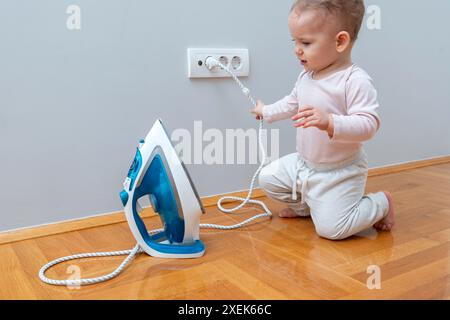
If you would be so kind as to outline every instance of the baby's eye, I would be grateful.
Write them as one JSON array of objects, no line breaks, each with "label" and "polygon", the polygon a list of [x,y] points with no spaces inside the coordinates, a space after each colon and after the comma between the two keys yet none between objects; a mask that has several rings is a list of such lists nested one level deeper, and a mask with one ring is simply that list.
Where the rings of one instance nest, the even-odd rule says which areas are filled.
[{"label": "baby's eye", "polygon": [[[305,41],[301,41],[301,44],[305,46],[307,46],[311,45],[311,42]],[[299,40],[293,39],[292,38],[292,42],[296,42]]]}]

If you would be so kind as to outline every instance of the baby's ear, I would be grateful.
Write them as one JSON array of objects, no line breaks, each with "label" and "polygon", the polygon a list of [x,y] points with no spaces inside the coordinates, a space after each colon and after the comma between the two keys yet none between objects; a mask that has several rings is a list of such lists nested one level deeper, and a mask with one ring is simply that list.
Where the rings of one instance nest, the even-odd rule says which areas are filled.
[{"label": "baby's ear", "polygon": [[349,46],[351,43],[351,39],[350,34],[346,31],[340,31],[336,36],[336,50],[340,53],[344,52]]}]

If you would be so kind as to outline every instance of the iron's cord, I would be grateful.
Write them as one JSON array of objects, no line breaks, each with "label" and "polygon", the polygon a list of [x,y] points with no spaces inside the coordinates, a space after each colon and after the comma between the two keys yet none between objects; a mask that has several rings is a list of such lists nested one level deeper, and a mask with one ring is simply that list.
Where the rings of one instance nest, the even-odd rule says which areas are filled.
[{"label": "iron's cord", "polygon": [[[106,281],[111,279],[115,277],[120,274],[125,267],[134,259],[137,254],[143,252],[143,251],[137,243],[134,248],[130,250],[117,251],[107,252],[103,252],[87,253],[68,256],[57,259],[50,262],[45,265],[41,268],[39,272],[39,276],[40,280],[48,284],[62,286],[77,286],[88,285]],[[55,265],[63,262],[77,259],[97,257],[119,256],[121,255],[128,255],[118,267],[111,273],[106,275],[93,278],[82,279],[64,280],[59,280],[51,279],[45,276],[45,272],[50,268]],[[149,234],[152,235],[163,231],[163,229],[159,229],[150,231]]]},{"label": "iron's cord", "polygon": [[[139,245],[136,245],[132,250],[116,251],[110,252],[106,252],[88,253],[69,256],[63,257],[50,262],[45,265],[40,269],[39,274],[39,278],[44,282],[51,285],[68,286],[86,285],[93,284],[106,281],[111,279],[117,276],[125,267],[129,262],[133,260],[137,253],[143,252]],[[66,261],[84,258],[100,257],[113,256],[119,256],[122,255],[128,255],[119,266],[118,268],[111,273],[106,275],[94,278],[81,279],[67,280],[58,280],[47,278],[45,275],[45,271],[55,265]]]},{"label": "iron's cord", "polygon": [[[262,155],[261,163],[254,175],[251,181],[248,194],[246,198],[228,196],[220,198],[217,203],[218,209],[225,213],[231,213],[240,209],[248,203],[252,203],[260,205],[265,212],[262,214],[257,215],[238,224],[230,226],[226,226],[207,224],[199,225],[204,228],[214,228],[227,230],[232,229],[239,228],[257,219],[265,217],[270,217],[273,215],[264,202],[256,200],[251,200],[251,198],[256,180],[266,163],[266,152],[262,140],[262,133],[264,122],[261,118],[259,125],[258,137],[259,145]],[[245,87],[235,74],[226,66],[219,61],[211,57],[208,57],[205,62],[208,69],[212,70],[215,68],[219,67],[225,71],[231,76],[241,89],[244,95],[249,99],[253,106],[256,106],[256,101],[251,95],[249,89]],[[233,208],[229,208],[227,209],[222,206],[222,202],[226,200],[241,201],[241,204]]]},{"label": "iron's cord", "polygon": [[[87,253],[63,257],[52,261],[43,266],[39,272],[39,278],[47,284],[63,286],[77,286],[88,285],[103,282],[111,279],[119,275],[122,271],[135,257],[139,253],[143,252],[138,243],[133,249],[129,250],[107,252]],[[118,267],[112,272],[106,275],[94,278],[65,280],[59,280],[51,279],[45,276],[45,271],[55,265],[66,261],[85,258],[116,256],[121,255],[128,255]],[[254,185],[258,176],[265,165],[266,159],[266,154],[264,146],[262,142],[262,133],[264,121],[262,118],[260,121],[258,134],[259,140],[259,145],[262,155],[262,159],[261,164],[252,178],[248,194],[246,198],[228,196],[220,198],[217,203],[219,210],[225,213],[231,213],[240,209],[248,203],[258,204],[263,208],[265,212],[254,216],[237,224],[228,226],[212,224],[200,224],[200,228],[228,230],[240,228],[249,223],[260,218],[273,216],[271,212],[264,202],[250,199],[254,189]],[[229,68],[210,56],[205,62],[207,66],[210,70],[217,67],[221,68],[231,75],[231,76],[241,89],[244,95],[249,99],[253,106],[256,106],[256,102],[251,95],[249,91]],[[241,204],[233,208],[226,209],[222,205],[223,200],[241,201]],[[158,233],[163,231],[163,229],[149,231],[150,235]]]}]

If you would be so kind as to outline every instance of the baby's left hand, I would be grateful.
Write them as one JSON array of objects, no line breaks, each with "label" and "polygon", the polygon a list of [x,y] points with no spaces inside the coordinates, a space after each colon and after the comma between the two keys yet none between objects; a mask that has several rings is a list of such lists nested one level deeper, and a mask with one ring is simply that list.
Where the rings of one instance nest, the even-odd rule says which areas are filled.
[{"label": "baby's left hand", "polygon": [[[291,118],[293,121],[297,121],[293,126],[298,128],[301,127],[305,128],[312,127],[316,127],[321,130],[325,131],[328,130],[330,123],[330,114],[317,108],[309,106],[304,107],[300,108],[298,114]],[[300,121],[297,120],[303,119]]]}]

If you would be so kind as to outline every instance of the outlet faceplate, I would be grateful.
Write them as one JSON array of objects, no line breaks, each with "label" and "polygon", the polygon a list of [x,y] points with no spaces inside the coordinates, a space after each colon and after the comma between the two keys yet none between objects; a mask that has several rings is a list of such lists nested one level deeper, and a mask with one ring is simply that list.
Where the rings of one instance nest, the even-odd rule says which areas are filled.
[{"label": "outlet faceplate", "polygon": [[220,69],[210,71],[205,65],[206,58],[211,56],[229,67],[230,70],[239,77],[245,77],[249,75],[249,53],[248,49],[219,49],[197,48],[189,48],[187,52],[188,58],[188,78],[214,78],[231,77],[227,72]]}]

